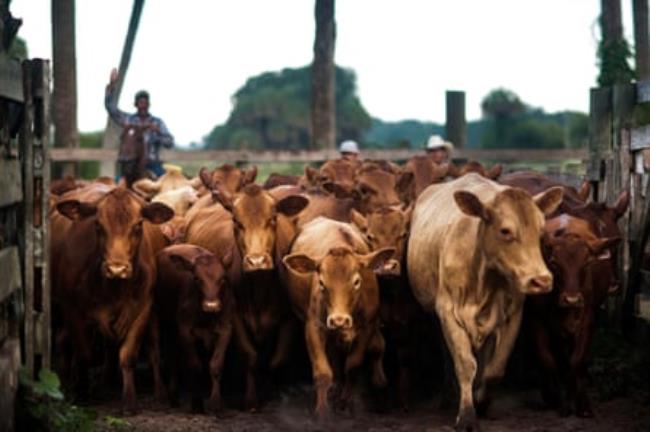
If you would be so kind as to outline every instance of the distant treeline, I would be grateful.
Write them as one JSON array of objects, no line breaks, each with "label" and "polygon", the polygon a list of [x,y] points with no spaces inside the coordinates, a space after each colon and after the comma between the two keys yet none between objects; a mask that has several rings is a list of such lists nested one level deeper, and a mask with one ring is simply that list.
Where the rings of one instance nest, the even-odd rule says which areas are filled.
[{"label": "distant treeline", "polygon": [[[311,73],[308,67],[293,69],[288,68],[277,72],[266,72],[251,78],[232,96],[233,108],[226,123],[216,126],[204,139],[204,147],[212,149],[310,149],[310,115]],[[482,101],[483,119],[468,123],[468,148],[574,148],[586,145],[587,133],[587,115],[570,111],[548,114],[521,101],[515,93],[505,89],[496,89],[486,96]],[[421,148],[432,133],[444,135],[444,125],[414,120],[387,122],[371,117],[358,97],[356,89],[356,76],[352,70],[336,67],[337,142],[347,139],[357,140],[365,148]]]}]

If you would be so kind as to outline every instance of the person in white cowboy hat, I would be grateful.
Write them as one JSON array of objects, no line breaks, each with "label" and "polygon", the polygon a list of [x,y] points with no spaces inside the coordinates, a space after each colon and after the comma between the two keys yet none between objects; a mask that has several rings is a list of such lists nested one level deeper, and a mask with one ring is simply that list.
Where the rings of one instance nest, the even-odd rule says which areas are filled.
[{"label": "person in white cowboy hat", "polygon": [[440,164],[447,162],[449,158],[454,147],[452,143],[443,139],[440,135],[431,135],[428,140],[426,147],[426,152],[432,159],[435,163]]},{"label": "person in white cowboy hat", "polygon": [[358,145],[355,141],[351,140],[345,140],[340,144],[339,151],[341,155],[341,158],[352,162],[356,162],[358,160],[360,151]]}]

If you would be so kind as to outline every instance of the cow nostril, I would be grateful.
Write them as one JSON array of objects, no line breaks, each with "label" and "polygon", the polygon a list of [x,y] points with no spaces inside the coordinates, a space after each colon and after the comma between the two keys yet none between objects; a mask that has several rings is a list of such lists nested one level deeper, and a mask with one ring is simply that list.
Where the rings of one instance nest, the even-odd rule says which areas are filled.
[{"label": "cow nostril", "polygon": [[217,312],[219,311],[221,306],[219,301],[204,301],[203,304],[203,310],[206,312]]},{"label": "cow nostril", "polygon": [[348,315],[344,314],[333,314],[328,316],[326,323],[328,328],[333,330],[341,328],[348,329],[352,327],[352,317]]},{"label": "cow nostril", "polygon": [[582,294],[578,293],[579,294],[570,294],[564,293],[561,297],[562,303],[567,306],[576,306],[578,307],[583,305],[583,298]]}]

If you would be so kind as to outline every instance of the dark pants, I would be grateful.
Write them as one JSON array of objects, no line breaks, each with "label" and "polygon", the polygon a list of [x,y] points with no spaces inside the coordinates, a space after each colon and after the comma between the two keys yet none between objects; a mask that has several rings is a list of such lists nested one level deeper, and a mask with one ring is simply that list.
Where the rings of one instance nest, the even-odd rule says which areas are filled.
[{"label": "dark pants", "polygon": [[146,172],[149,171],[157,177],[163,176],[164,171],[161,161],[148,161],[144,167],[144,171],[141,171],[139,164],[134,160],[127,160],[123,161],[119,161],[118,163],[120,170],[120,176],[124,177],[129,188],[132,184],[139,179],[148,177]]}]

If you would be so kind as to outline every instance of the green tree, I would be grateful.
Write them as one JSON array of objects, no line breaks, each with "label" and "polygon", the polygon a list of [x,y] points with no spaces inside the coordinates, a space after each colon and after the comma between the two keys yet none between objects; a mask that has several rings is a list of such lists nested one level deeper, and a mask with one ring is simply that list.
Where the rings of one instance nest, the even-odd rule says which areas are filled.
[{"label": "green tree", "polygon": [[628,83],[633,80],[635,74],[628,61],[632,55],[630,47],[623,35],[623,28],[621,16],[621,7],[620,0],[601,0],[601,15],[599,20],[602,36],[599,42],[597,54],[599,67],[600,71],[597,79],[599,86],[604,87],[619,83]]},{"label": "green tree", "polygon": [[[284,69],[278,72],[267,72],[249,79],[233,96],[233,108],[226,123],[215,127],[204,140],[206,148],[253,149],[307,149],[311,147],[310,124],[311,67],[305,67],[296,69]],[[356,78],[353,71],[337,67],[335,71],[337,116],[336,115],[337,140],[350,139],[361,140],[365,131],[371,126],[371,120],[356,94]]]},{"label": "green tree", "polygon": [[526,110],[526,106],[521,100],[517,94],[505,88],[498,88],[490,92],[482,101],[481,106],[484,118],[492,121],[493,125],[492,138],[494,141],[493,145],[500,146],[508,140],[507,134],[517,116],[521,114]]}]

